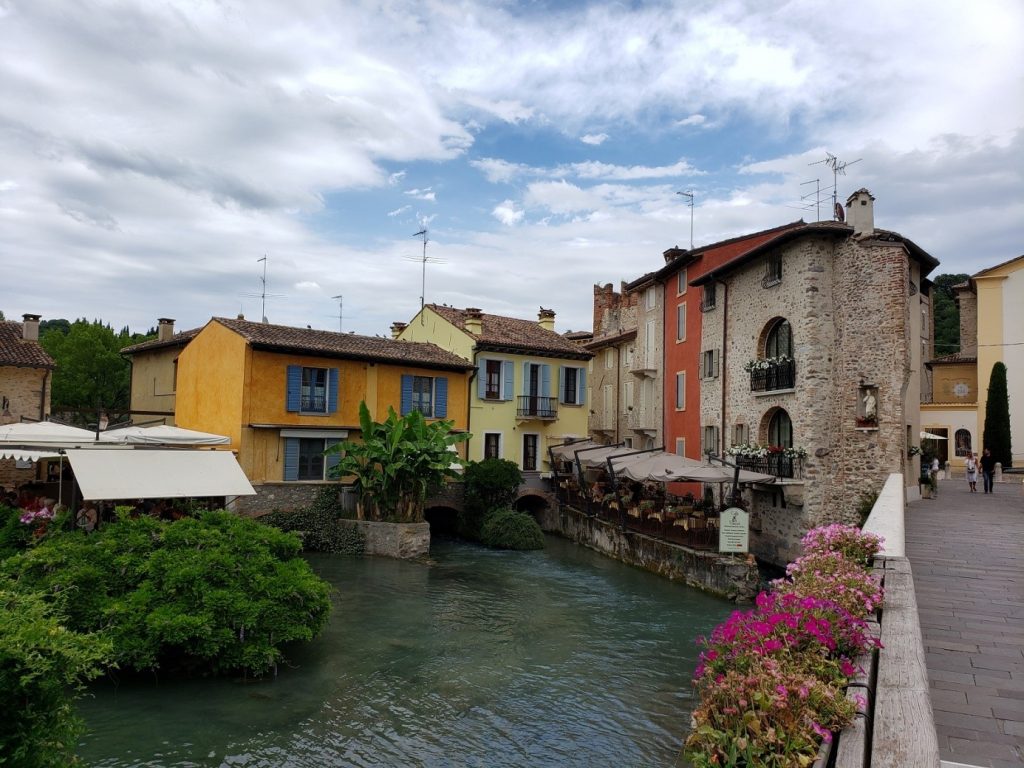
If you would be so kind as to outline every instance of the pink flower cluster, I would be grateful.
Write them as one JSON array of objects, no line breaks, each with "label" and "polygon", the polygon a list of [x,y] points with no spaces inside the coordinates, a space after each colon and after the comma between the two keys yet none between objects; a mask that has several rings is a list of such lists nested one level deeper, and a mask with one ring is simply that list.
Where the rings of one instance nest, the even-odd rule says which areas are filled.
[{"label": "pink flower cluster", "polygon": [[839,552],[848,560],[866,566],[881,549],[884,538],[876,534],[864,532],[852,525],[834,524],[809,530],[802,540],[804,554],[821,554],[831,552]]},{"label": "pink flower cluster", "polygon": [[787,577],[772,583],[777,591],[802,596],[827,595],[829,599],[854,616],[868,616],[880,606],[882,599],[882,590],[878,581],[860,564],[847,558],[840,552],[830,552],[808,554],[787,566]]},{"label": "pink flower cluster", "polygon": [[20,522],[24,524],[32,524],[36,522],[47,521],[53,519],[54,515],[53,511],[46,507],[36,510],[26,510],[19,518]]}]

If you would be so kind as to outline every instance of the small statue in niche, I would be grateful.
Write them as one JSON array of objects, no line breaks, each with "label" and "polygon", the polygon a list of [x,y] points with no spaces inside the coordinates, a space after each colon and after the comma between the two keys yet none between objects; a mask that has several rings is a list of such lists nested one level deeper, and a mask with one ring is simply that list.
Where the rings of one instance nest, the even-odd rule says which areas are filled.
[{"label": "small statue in niche", "polygon": [[862,402],[864,407],[863,414],[866,420],[874,421],[877,420],[877,400],[872,390],[866,389]]}]

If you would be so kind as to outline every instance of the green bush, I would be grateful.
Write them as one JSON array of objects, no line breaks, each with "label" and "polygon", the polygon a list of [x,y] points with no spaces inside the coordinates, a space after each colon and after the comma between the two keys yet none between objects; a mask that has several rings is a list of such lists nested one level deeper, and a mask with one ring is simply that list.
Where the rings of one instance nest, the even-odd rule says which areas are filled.
[{"label": "green bush", "polygon": [[522,474],[518,466],[512,461],[501,459],[488,459],[478,462],[470,462],[464,469],[464,510],[459,514],[458,533],[466,539],[481,541],[481,529],[485,517],[494,510],[511,507],[514,502],[522,481]]},{"label": "green bush", "polygon": [[481,539],[485,545],[495,548],[519,550],[543,549],[545,545],[544,535],[539,525],[529,514],[506,508],[494,511],[486,516],[481,527]]},{"label": "green bush", "polygon": [[345,521],[353,517],[342,508],[337,484],[321,488],[310,507],[290,512],[284,511],[275,511],[258,518],[258,522],[276,527],[283,531],[296,532],[301,535],[303,548],[308,551],[356,555],[362,555],[365,549],[365,535],[356,525]]},{"label": "green bush", "polygon": [[0,590],[0,713],[0,764],[28,768],[77,765],[73,750],[83,727],[73,708],[74,693],[84,682],[97,676],[110,654],[110,642],[94,635],[77,634],[66,629],[48,604],[39,595]]},{"label": "green bush", "polygon": [[21,511],[10,507],[0,505],[0,560],[4,559],[27,549],[32,539],[33,527],[20,522]]},{"label": "green bush", "polygon": [[1010,420],[1008,402],[1007,367],[1001,362],[997,362],[993,366],[990,376],[984,420],[983,447],[990,450],[995,461],[1002,464],[1003,469],[1011,468],[1012,464]]},{"label": "green bush", "polygon": [[312,639],[324,627],[330,610],[329,588],[299,556],[299,537],[219,510],[170,523],[148,518],[121,518],[87,535],[72,531],[45,539],[33,548],[2,563],[0,573],[19,589],[46,593],[76,632],[100,632],[113,643],[113,659],[122,666],[138,670],[166,668],[218,673],[237,670],[259,675],[273,669],[283,656],[279,646],[291,641]]}]

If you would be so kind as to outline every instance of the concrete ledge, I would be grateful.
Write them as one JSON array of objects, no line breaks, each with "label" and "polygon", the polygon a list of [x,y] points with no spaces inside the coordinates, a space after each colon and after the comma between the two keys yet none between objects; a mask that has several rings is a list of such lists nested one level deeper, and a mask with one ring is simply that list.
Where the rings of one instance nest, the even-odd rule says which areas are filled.
[{"label": "concrete ledge", "polygon": [[409,559],[428,555],[430,548],[430,527],[428,523],[393,523],[352,520],[340,521],[344,524],[359,528],[365,537],[365,546],[364,553],[368,555],[383,556],[399,559]]},{"label": "concrete ledge", "polygon": [[863,527],[864,531],[881,535],[884,540],[880,554],[889,557],[905,557],[905,528],[904,524],[905,504],[905,488],[902,474],[894,473],[889,475]]}]

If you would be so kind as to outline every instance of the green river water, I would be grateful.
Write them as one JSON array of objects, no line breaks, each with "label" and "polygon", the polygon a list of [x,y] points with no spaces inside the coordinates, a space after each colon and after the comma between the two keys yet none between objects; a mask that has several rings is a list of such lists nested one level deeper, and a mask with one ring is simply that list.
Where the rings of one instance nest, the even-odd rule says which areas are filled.
[{"label": "green river water", "polygon": [[696,662],[695,636],[706,633],[732,610],[731,604],[619,563],[565,541],[549,537],[544,552],[499,552],[457,542],[434,543],[431,564],[323,555],[309,557],[314,569],[335,587],[335,609],[325,633],[314,642],[288,650],[290,662],[274,679],[258,682],[234,680],[126,680],[95,684],[79,707],[89,729],[78,752],[90,767],[171,766],[319,767],[324,766],[476,766],[487,767],[582,766],[675,766],[693,703],[690,681]]}]

